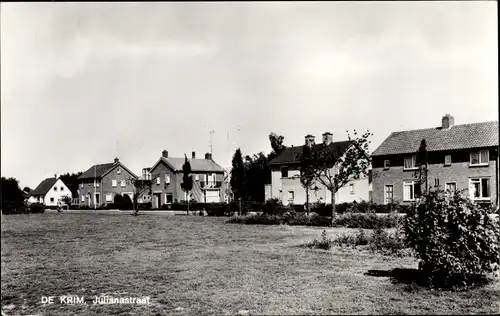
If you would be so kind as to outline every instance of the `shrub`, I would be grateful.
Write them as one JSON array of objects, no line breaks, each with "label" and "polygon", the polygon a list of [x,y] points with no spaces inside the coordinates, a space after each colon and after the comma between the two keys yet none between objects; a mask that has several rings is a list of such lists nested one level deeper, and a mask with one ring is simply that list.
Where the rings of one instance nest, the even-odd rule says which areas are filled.
[{"label": "shrub", "polygon": [[321,202],[314,202],[311,207],[311,211],[316,213],[321,216],[331,216],[331,206]]},{"label": "shrub", "polygon": [[33,203],[29,205],[28,210],[31,213],[44,213],[45,209],[46,208],[44,204],[38,203]]},{"label": "shrub", "polygon": [[131,199],[128,194],[124,194],[122,197],[121,203],[120,205],[120,209],[125,210],[132,210],[133,208],[133,203]]},{"label": "shrub", "polygon": [[146,202],[144,203],[138,203],[137,207],[138,207],[139,210],[151,209],[152,207],[152,203],[150,202]]},{"label": "shrub", "polygon": [[289,209],[282,204],[278,199],[268,199],[264,204],[262,208],[262,212],[265,214],[270,215],[284,215]]},{"label": "shrub", "polygon": [[319,249],[330,250],[332,246],[333,242],[332,240],[327,237],[327,235],[326,230],[323,230],[320,240],[314,239],[313,241],[306,245],[307,247],[312,248]]},{"label": "shrub", "polygon": [[383,228],[392,228],[397,226],[399,220],[399,216],[395,214],[383,215],[378,215],[374,213],[347,213],[339,216],[334,219],[333,226],[341,226],[349,228],[360,228],[371,229],[380,227]]},{"label": "shrub", "polygon": [[421,262],[419,268],[426,279],[429,286],[434,287],[445,287],[450,288],[472,285],[478,278],[498,269],[498,254],[499,250],[498,231],[496,220],[489,217],[487,208],[481,207],[474,203],[460,192],[456,192],[452,197],[443,192],[438,190],[429,192],[423,195],[420,202],[407,214],[404,224],[406,241],[410,247],[414,249]]},{"label": "shrub", "polygon": [[257,214],[259,215],[247,216],[240,216],[234,217],[225,222],[228,223],[233,223],[252,224],[271,225],[275,225],[284,224],[283,217],[275,215],[263,214]]},{"label": "shrub", "polygon": [[385,254],[398,255],[402,255],[407,247],[405,243],[404,239],[400,234],[398,228],[393,236],[380,227],[373,229],[372,237],[369,244],[371,250],[381,252]]},{"label": "shrub", "polygon": [[352,234],[342,234],[333,240],[333,242],[340,245],[341,246],[345,245],[360,246],[368,245],[371,239],[365,232],[363,229],[359,229],[358,233],[354,235]]}]

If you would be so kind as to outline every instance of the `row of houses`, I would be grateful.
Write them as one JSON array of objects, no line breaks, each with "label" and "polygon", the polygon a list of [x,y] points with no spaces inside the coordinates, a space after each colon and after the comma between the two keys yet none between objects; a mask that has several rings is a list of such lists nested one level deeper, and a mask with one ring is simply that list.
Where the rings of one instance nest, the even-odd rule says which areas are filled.
[{"label": "row of houses", "polygon": [[[465,190],[475,201],[492,203],[498,205],[499,175],[499,136],[498,121],[456,125],[452,115],[443,116],[439,127],[391,133],[371,155],[371,169],[367,176],[361,176],[359,180],[352,181],[335,193],[335,203],[370,201],[379,204],[387,204],[393,202],[408,204],[416,200],[419,187],[415,174],[416,169],[416,153],[422,140],[426,140],[428,155],[428,185],[447,190]],[[152,167],[143,168],[141,177],[136,175],[116,158],[115,162],[93,165],[79,177],[79,183],[77,203],[81,205],[100,206],[113,202],[116,194],[129,195],[132,199],[136,189],[134,181],[153,180],[152,194],[147,190],[140,192],[138,202],[151,202],[154,209],[166,204],[189,199],[181,188],[183,159],[170,157],[165,149]],[[305,204],[307,195],[300,182],[300,164],[301,154],[304,146],[317,146],[314,135],[306,135],[304,145],[288,147],[268,163],[272,173],[271,184],[265,185],[265,199],[277,198],[285,204]],[[190,161],[194,183],[190,198],[200,202],[210,203],[227,201],[228,173],[212,159],[211,154],[207,153],[203,159],[198,159],[193,151]],[[71,197],[71,192],[57,176],[46,179],[32,192],[30,199],[50,205],[56,205],[58,200],[67,195]],[[332,133],[327,132],[322,135],[321,143],[340,155],[344,154],[351,147],[351,142],[346,140],[334,141]],[[308,193],[310,202],[329,202],[331,198],[330,191],[317,182],[315,188]]]},{"label": "row of houses", "polygon": [[[92,207],[100,207],[113,202],[116,195],[127,195],[133,200],[134,194],[139,193],[138,199],[139,203],[151,202],[153,208],[158,208],[163,205],[188,200],[188,196],[181,188],[182,176],[182,167],[186,158],[169,157],[168,151],[164,150],[161,156],[152,167],[143,168],[142,175],[138,176],[115,157],[114,162],[93,165],[84,172],[78,179],[78,188],[76,197],[61,180],[58,175],[44,180],[32,191],[28,202],[39,202],[49,206],[54,206],[67,195],[77,204]],[[207,203],[226,201],[227,174],[225,170],[213,160],[211,154],[207,153],[203,159],[197,159],[193,151],[190,161],[193,178],[193,188],[190,193],[189,199]],[[145,187],[138,193],[136,182],[152,180],[152,193]]]},{"label": "row of houses", "polygon": [[[499,192],[499,126],[497,121],[455,125],[454,117],[448,114],[442,117],[439,127],[395,132],[391,133],[371,155],[371,169],[368,175],[350,183],[336,192],[335,203],[369,201],[379,204],[387,204],[393,202],[408,204],[416,201],[419,186],[415,175],[416,167],[416,154],[423,138],[426,142],[428,154],[428,167],[427,182],[429,186],[446,190],[465,190],[475,201],[492,203],[498,206]],[[287,148],[279,155],[269,162],[272,171],[272,183],[265,188],[266,198],[276,198],[287,204],[302,204],[306,202],[306,192],[300,183],[300,156],[304,146],[316,146],[314,135],[307,135],[303,146]],[[349,149],[350,141],[333,141],[333,135],[327,132],[322,135],[322,143],[341,153]],[[309,202],[319,201],[326,202],[331,200],[330,192],[318,183],[316,189],[309,193]]]}]

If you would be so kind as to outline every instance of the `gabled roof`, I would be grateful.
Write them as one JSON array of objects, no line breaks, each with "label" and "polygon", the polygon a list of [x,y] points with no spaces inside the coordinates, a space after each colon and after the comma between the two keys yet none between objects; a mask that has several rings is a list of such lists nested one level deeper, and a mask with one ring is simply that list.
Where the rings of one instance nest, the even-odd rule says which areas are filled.
[{"label": "gabled roof", "polygon": [[94,165],[91,167],[81,175],[78,179],[82,180],[85,179],[94,179],[94,177],[98,179],[102,178],[104,176],[109,172],[116,166],[118,165],[125,169],[135,177],[137,178],[137,176],[122,164],[121,165],[121,161],[116,163],[112,163],[100,164]]},{"label": "gabled roof", "polygon": [[[304,145],[303,146],[293,147],[288,147],[282,152],[268,163],[270,165],[285,165],[298,164],[300,163]],[[331,143],[328,147],[330,150],[334,150],[337,154],[333,157],[339,157],[348,149],[351,144],[351,141],[342,141],[336,142]],[[316,144],[315,147],[323,146],[323,144]]]},{"label": "gabled roof", "polygon": [[487,122],[457,125],[454,126],[449,129],[442,129],[441,127],[406,131],[394,132],[373,152],[372,156],[414,153],[419,149],[422,138],[426,140],[427,151],[440,151],[498,146],[499,142],[499,129],[498,121]]},{"label": "gabled roof", "polygon": [[52,178],[48,178],[43,180],[35,189],[30,192],[30,196],[43,195],[45,195],[54,185],[57,181],[58,179],[54,177]]},{"label": "gabled roof", "polygon": [[[211,159],[187,159],[190,163],[192,171],[195,172],[224,172],[225,170],[219,165]],[[174,158],[168,157],[170,158],[161,157],[155,164],[151,169],[152,171],[156,167],[159,162],[162,161],[175,171],[182,171],[182,167],[185,162],[185,158]]]}]

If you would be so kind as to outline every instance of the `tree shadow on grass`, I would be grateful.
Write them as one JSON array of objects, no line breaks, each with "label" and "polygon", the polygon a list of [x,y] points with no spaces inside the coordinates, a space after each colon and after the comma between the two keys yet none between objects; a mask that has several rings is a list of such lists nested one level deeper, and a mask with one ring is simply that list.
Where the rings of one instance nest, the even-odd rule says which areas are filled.
[{"label": "tree shadow on grass", "polygon": [[[403,288],[408,292],[415,292],[424,287],[429,289],[428,279],[421,270],[416,269],[402,268],[397,268],[390,270],[369,270],[364,274],[369,276],[384,277],[389,277],[393,284],[402,284],[407,285]],[[483,286],[489,282],[488,278],[484,276],[480,275],[474,276],[469,276],[469,282],[468,286],[461,287],[462,290]],[[445,288],[438,286],[439,288],[444,289],[455,290],[459,290],[459,288],[449,287],[445,287]]]}]

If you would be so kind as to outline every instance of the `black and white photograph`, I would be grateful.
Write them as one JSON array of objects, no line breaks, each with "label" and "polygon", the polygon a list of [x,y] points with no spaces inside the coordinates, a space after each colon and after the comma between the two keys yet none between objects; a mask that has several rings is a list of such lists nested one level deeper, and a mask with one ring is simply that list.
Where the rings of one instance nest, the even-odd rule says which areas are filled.
[{"label": "black and white photograph", "polygon": [[498,1],[331,1],[63,2],[0,2],[1,252],[1,316],[144,315],[460,315],[500,313],[500,190],[498,56]]}]

